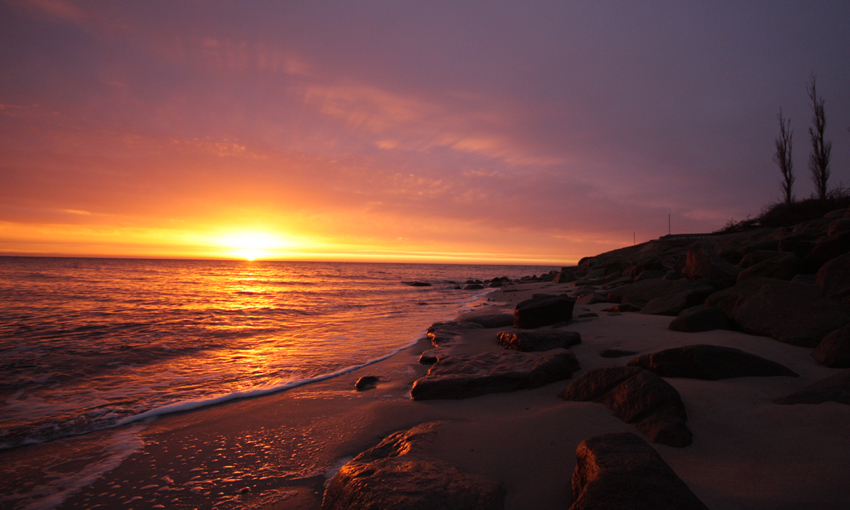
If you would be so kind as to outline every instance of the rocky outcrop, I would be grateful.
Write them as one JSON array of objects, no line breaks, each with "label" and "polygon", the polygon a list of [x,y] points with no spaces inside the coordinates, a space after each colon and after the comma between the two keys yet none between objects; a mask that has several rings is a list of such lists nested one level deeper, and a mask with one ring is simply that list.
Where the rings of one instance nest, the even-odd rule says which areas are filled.
[{"label": "rocky outcrop", "polygon": [[773,278],[783,280],[790,280],[796,275],[800,273],[804,270],[804,262],[796,255],[792,253],[782,255],[778,257],[773,257],[753,265],[740,272],[737,276],[737,282],[756,277]]},{"label": "rocky outcrop", "polygon": [[688,280],[649,279],[620,287],[610,290],[607,295],[608,300],[613,303],[629,303],[642,308],[654,299],[666,299],[670,296],[680,294],[687,295],[692,292],[705,292],[707,288],[705,285]]},{"label": "rocky outcrop", "polygon": [[[707,285],[700,284],[696,284],[693,288],[672,293],[654,298],[647,302],[639,313],[655,315],[664,315],[675,316],[686,309],[703,304],[706,298],[714,292],[714,288]],[[689,282],[688,280],[682,280],[682,283]]]},{"label": "rocky outcrop", "polygon": [[685,266],[682,273],[688,278],[692,280],[706,279],[713,282],[720,287],[730,286],[735,283],[739,269],[719,257],[717,253],[710,246],[705,243],[698,242],[694,244],[688,249]]},{"label": "rocky outcrop", "polygon": [[633,425],[653,442],[678,447],[688,446],[692,440],[692,434],[685,424],[687,417],[683,402],[677,391],[668,383],[653,373],[637,367],[608,366],[590,369],[574,381],[558,396],[569,401],[591,401],[603,404],[611,410],[613,414],[624,421]]},{"label": "rocky outcrop", "polygon": [[469,322],[476,323],[485,328],[492,328],[512,326],[514,321],[514,316],[510,313],[472,313],[460,316],[456,321],[459,322]]},{"label": "rocky outcrop", "polygon": [[795,393],[775,399],[774,403],[783,405],[804,404],[820,404],[826,402],[833,401],[838,403],[850,405],[850,370],[844,370],[838,374],[821,380],[814,383]]},{"label": "rocky outcrop", "polygon": [[823,289],[826,296],[840,300],[844,300],[850,297],[850,254],[846,254],[835,258],[824,264],[816,274],[816,283]]},{"label": "rocky outcrop", "polygon": [[426,330],[426,335],[430,342],[436,347],[447,345],[456,342],[465,332],[476,329],[483,329],[482,325],[475,322],[468,321],[464,322],[449,322],[435,323]]},{"label": "rocky outcrop", "polygon": [[575,299],[565,295],[536,295],[531,299],[518,303],[514,311],[514,327],[518,329],[532,329],[554,324],[570,322],[572,319],[572,315]]},{"label": "rocky outcrop", "polygon": [[539,387],[557,381],[571,378],[573,373],[581,368],[573,352],[562,349],[556,349],[540,354],[527,354],[512,350],[484,353],[472,356],[454,356],[439,359],[429,370],[425,376],[415,381],[411,390],[411,397],[415,400],[448,399],[463,399],[491,393],[506,392]]},{"label": "rocky outcrop", "polygon": [[850,307],[840,302],[824,297],[822,289],[814,285],[758,277],[740,282],[734,286],[711,295],[706,301],[706,306],[718,308],[731,318],[741,330],[754,335],[767,336],[788,344],[807,347],[815,347],[829,333],[850,323]]},{"label": "rocky outcrop", "polygon": [[815,361],[820,364],[832,368],[850,368],[850,326],[845,326],[827,335],[812,352],[812,356]]},{"label": "rocky outcrop", "polygon": [[485,477],[464,473],[444,461],[429,458],[423,447],[435,439],[439,423],[429,423],[390,435],[376,446],[360,454],[341,468],[328,483],[322,502],[322,510],[444,509],[473,510],[500,510],[504,508],[505,490],[503,484]]},{"label": "rocky outcrop", "polygon": [[718,329],[735,329],[735,324],[724,312],[716,308],[710,308],[701,307],[690,311],[686,310],[670,323],[668,327],[671,331],[690,332],[699,332],[710,331]]},{"label": "rocky outcrop", "polygon": [[652,372],[661,377],[686,378],[713,380],[754,376],[760,377],[779,376],[799,377],[798,375],[783,365],[737,349],[712,345],[699,344],[668,349],[634,358],[627,363],[628,366],[636,366]]},{"label": "rocky outcrop", "polygon": [[543,330],[541,331],[502,331],[497,334],[498,343],[507,348],[523,352],[546,351],[558,348],[567,349],[582,342],[579,333],[566,331],[554,330]]},{"label": "rocky outcrop", "polygon": [[580,443],[576,452],[577,464],[572,477],[572,487],[574,502],[570,510],[622,509],[685,510],[708,510],[705,506],[652,447],[634,433],[610,433],[589,438]]},{"label": "rocky outcrop", "polygon": [[816,245],[809,253],[806,258],[806,262],[813,270],[818,269],[828,261],[850,252],[850,231],[841,231],[833,234],[824,236],[819,238]]}]

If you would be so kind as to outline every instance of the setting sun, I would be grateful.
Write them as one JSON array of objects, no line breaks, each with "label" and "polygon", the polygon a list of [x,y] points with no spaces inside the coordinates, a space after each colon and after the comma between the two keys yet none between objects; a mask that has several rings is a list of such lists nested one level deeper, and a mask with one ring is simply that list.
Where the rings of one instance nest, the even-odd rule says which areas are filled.
[{"label": "setting sun", "polygon": [[269,258],[282,255],[285,250],[295,244],[278,235],[266,233],[245,233],[233,234],[222,237],[219,244],[223,247],[230,249],[228,256],[252,261],[256,259]]}]

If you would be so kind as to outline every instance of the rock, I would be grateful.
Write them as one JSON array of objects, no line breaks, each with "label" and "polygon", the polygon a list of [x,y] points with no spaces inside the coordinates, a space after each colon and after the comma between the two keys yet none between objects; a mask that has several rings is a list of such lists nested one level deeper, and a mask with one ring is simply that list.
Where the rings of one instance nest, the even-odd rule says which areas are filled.
[{"label": "rock", "polygon": [[706,301],[706,306],[718,308],[731,318],[741,330],[754,335],[767,336],[788,344],[813,348],[829,333],[850,323],[850,307],[840,302],[824,297],[822,289],[814,285],[780,280],[756,277],[738,283],[734,286],[711,295]]},{"label": "rock", "polygon": [[673,331],[688,332],[701,332],[722,329],[735,330],[735,323],[722,311],[716,308],[707,308],[703,307],[697,310],[686,311],[680,315],[669,324],[668,329]]},{"label": "rock", "polygon": [[610,290],[607,295],[607,299],[613,303],[630,303],[634,305],[642,307],[655,298],[666,297],[672,294],[678,294],[697,290],[703,291],[708,287],[703,284],[688,280],[682,279],[678,280],[656,279],[650,279],[623,286]]},{"label": "rock", "polygon": [[595,292],[584,294],[577,297],[577,303],[585,305],[588,305],[600,303],[607,302],[607,298],[604,296]]},{"label": "rock", "polygon": [[518,303],[514,311],[514,327],[518,329],[532,329],[559,323],[565,323],[571,321],[575,299],[565,295],[537,295],[531,299]]},{"label": "rock", "polygon": [[728,287],[735,283],[739,269],[719,257],[713,249],[704,243],[699,242],[694,244],[688,249],[685,266],[683,273],[686,277],[692,280],[705,279],[715,282],[722,287]]},{"label": "rock", "polygon": [[746,269],[767,260],[785,255],[783,252],[774,250],[755,250],[748,253],[743,257],[738,265],[743,269]]},{"label": "rock", "polygon": [[473,313],[460,316],[456,321],[459,322],[467,322],[476,323],[485,328],[492,328],[512,326],[514,321],[514,316],[510,313],[487,313],[479,314]]},{"label": "rock", "polygon": [[577,318],[581,319],[584,318],[594,318],[599,316],[598,314],[591,312],[587,312],[589,313],[583,313],[578,315]]},{"label": "rock", "polygon": [[773,257],[753,265],[740,272],[737,277],[737,282],[756,277],[760,277],[773,278],[783,280],[790,280],[796,275],[804,270],[804,263],[797,255],[790,253],[777,257]]},{"label": "rock", "polygon": [[376,376],[363,376],[358,379],[355,384],[355,389],[358,391],[362,391],[374,388],[376,384],[380,381],[380,378]]},{"label": "rock", "polygon": [[[850,218],[842,217],[830,223],[827,231],[827,235],[831,235],[836,233],[850,230]],[[846,208],[845,210],[842,210],[843,214],[847,212]]]},{"label": "rock", "polygon": [[563,269],[555,276],[554,283],[568,283],[576,280],[577,277],[574,271],[566,269]]},{"label": "rock", "polygon": [[422,352],[418,361],[420,364],[427,365],[432,365],[438,361],[442,355],[439,349],[433,349]]},{"label": "rock", "polygon": [[583,257],[578,263],[579,266],[588,267],[592,267],[598,264],[599,262],[600,261],[596,258],[592,257]]},{"label": "rock", "polygon": [[510,332],[502,331],[497,334],[498,343],[506,348],[512,349],[523,352],[544,351],[560,348],[566,349],[577,344],[581,343],[580,333],[556,330],[544,330],[542,331],[520,331]]},{"label": "rock", "polygon": [[453,343],[467,331],[477,329],[483,329],[482,325],[475,322],[468,321],[464,322],[451,322],[435,323],[426,330],[426,336],[436,348],[437,347],[451,343]]},{"label": "rock", "polygon": [[481,476],[464,473],[444,461],[429,458],[423,447],[436,438],[436,423],[429,423],[390,435],[376,446],[362,453],[346,464],[339,471],[328,483],[322,502],[322,510],[438,509],[489,510],[500,510],[504,508],[505,490],[503,484]]},{"label": "rock", "polygon": [[806,257],[806,262],[813,271],[818,269],[828,261],[846,253],[850,252],[850,231],[842,231],[829,235],[820,238],[815,246]]},{"label": "rock", "polygon": [[812,352],[812,356],[817,363],[832,368],[850,368],[850,326],[845,326],[827,335]]},{"label": "rock", "polygon": [[415,381],[411,390],[411,397],[415,400],[448,399],[462,399],[486,394],[535,388],[557,381],[572,378],[572,373],[580,369],[578,362],[574,354],[564,349],[555,349],[536,355],[510,350],[499,352],[488,352],[472,356],[455,356],[438,359],[425,376]]},{"label": "rock", "polygon": [[429,287],[432,285],[431,284],[427,282],[417,281],[405,281],[404,284],[415,287]]},{"label": "rock", "polygon": [[706,506],[701,502],[653,448],[638,436],[631,433],[610,433],[589,438],[580,443],[576,452],[577,464],[572,477],[572,489],[574,500],[570,510],[628,509],[641,510],[707,510]]},{"label": "rock", "polygon": [[592,401],[603,404],[611,410],[614,415],[626,422],[632,424],[654,442],[682,448],[692,443],[692,434],[685,424],[687,417],[681,398],[676,390],[668,383],[653,373],[637,367],[608,366],[592,368],[574,381],[559,396],[569,401]]},{"label": "rock", "polygon": [[699,344],[668,349],[634,358],[627,363],[628,366],[636,366],[652,372],[661,377],[686,378],[713,380],[755,376],[759,377],[782,376],[798,377],[798,375],[783,365],[737,349],[712,345]]},{"label": "rock", "polygon": [[648,270],[661,271],[666,272],[666,268],[661,260],[654,259],[641,262],[635,265],[629,269],[629,276],[633,278],[637,278],[640,274]]},{"label": "rock", "polygon": [[812,384],[799,391],[789,395],[775,399],[774,403],[783,405],[804,404],[819,404],[830,401],[850,405],[850,370],[844,370],[836,375],[823,379]]},{"label": "rock", "polygon": [[824,264],[817,273],[815,283],[823,289],[826,296],[840,300],[844,300],[850,296],[850,254],[844,254],[833,259]]},{"label": "rock", "polygon": [[817,244],[815,241],[798,239],[784,239],[780,242],[779,251],[787,253],[793,253],[801,259],[805,259],[812,250]]},{"label": "rock", "polygon": [[640,281],[659,278],[664,278],[668,272],[665,270],[648,269],[643,271],[636,277],[636,281]]},{"label": "rock", "polygon": [[628,303],[624,303],[626,304],[621,304],[610,307],[603,309],[603,311],[608,312],[614,313],[635,312],[641,312],[641,307]]},{"label": "rock", "polygon": [[[691,289],[654,298],[647,302],[639,313],[657,315],[666,315],[675,316],[684,310],[704,303],[705,299],[714,292],[714,288],[707,285],[697,284]],[[682,280],[685,282],[690,280]]]},{"label": "rock", "polygon": [[461,289],[466,291],[475,290],[480,290],[484,289],[484,286],[480,284],[468,284],[470,285],[466,285]]},{"label": "rock", "polygon": [[598,354],[604,358],[615,358],[635,355],[638,352],[634,351],[615,349],[605,349]]}]

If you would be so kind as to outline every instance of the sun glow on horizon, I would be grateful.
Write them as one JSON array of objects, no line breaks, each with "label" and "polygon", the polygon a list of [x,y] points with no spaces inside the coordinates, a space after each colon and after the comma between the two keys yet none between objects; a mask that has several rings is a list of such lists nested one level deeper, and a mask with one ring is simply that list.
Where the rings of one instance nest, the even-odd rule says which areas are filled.
[{"label": "sun glow on horizon", "polygon": [[228,255],[234,258],[244,259],[250,261],[261,259],[273,258],[284,254],[287,250],[295,245],[295,243],[275,234],[252,232],[244,232],[246,233],[231,234],[221,237],[218,244],[233,251],[229,252]]}]

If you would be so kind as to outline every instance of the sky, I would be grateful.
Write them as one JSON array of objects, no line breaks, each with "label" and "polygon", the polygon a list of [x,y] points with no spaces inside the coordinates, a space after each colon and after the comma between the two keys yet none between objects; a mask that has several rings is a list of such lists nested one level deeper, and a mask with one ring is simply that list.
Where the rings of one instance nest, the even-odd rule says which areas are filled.
[{"label": "sky", "polygon": [[772,161],[779,108],[791,122],[797,198],[806,198],[814,191],[807,166],[812,111],[805,89],[815,73],[818,94],[825,100],[826,137],[833,142],[831,185],[850,184],[850,3],[846,1],[544,1],[152,1],[0,0],[0,254],[144,257],[572,264],[578,259],[673,233],[709,232],[757,213],[781,197],[779,167]]}]

